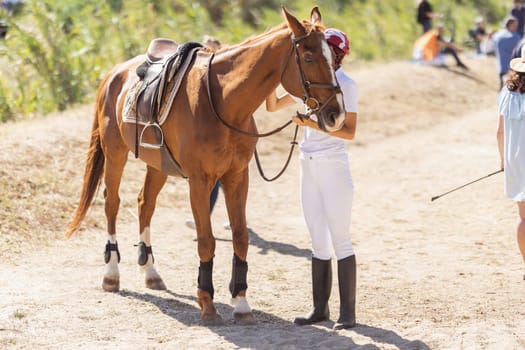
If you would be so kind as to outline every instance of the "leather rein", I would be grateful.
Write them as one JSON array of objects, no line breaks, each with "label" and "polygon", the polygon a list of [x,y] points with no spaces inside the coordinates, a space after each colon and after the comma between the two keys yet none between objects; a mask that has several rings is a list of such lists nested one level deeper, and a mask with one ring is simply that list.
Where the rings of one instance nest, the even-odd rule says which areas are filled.
[{"label": "leather rein", "polygon": [[[303,102],[308,108],[307,114],[302,114],[297,111],[297,117],[304,119],[309,119],[312,114],[320,113],[326,106],[328,102],[335,98],[337,94],[341,92],[339,85],[335,85],[323,83],[312,82],[306,79],[304,73],[300,60],[298,49],[298,43],[307,37],[312,33],[308,33],[298,37],[292,34],[292,50],[295,55],[295,60],[298,68],[304,95],[303,96]],[[211,88],[210,76],[212,63],[215,53],[211,53],[207,69],[207,91],[210,106],[216,118],[225,126],[229,129],[239,134],[249,137],[267,137],[279,132],[291,124],[294,121],[290,120],[281,126],[268,132],[262,133],[252,133],[237,128],[226,122],[216,110],[213,100]],[[262,168],[258,154],[257,149],[253,150],[258,170],[262,178],[266,181],[270,182],[276,180],[282,175],[289,165],[294,148],[298,144],[296,140],[299,126],[296,125],[293,138],[287,160],[281,171],[275,176],[271,178],[266,177]],[[310,96],[310,87],[324,88],[334,90],[333,94],[326,100],[325,104],[321,104],[318,100]],[[287,66],[288,62],[284,65]]]}]

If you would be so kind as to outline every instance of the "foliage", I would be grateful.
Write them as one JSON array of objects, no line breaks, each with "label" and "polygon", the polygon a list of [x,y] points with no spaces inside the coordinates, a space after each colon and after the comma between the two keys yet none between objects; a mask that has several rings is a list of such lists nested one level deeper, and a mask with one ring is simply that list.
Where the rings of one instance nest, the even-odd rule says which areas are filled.
[{"label": "foliage", "polygon": [[5,85],[5,81],[4,83],[1,79],[0,82],[0,122],[4,122],[14,118],[14,114],[10,105],[10,96],[9,94],[10,92]]},{"label": "foliage", "polygon": [[[1,15],[10,28],[5,40],[0,39],[0,122],[16,115],[28,115],[66,109],[73,104],[92,101],[96,87],[101,78],[114,64],[144,52],[150,40],[155,37],[170,37],[179,42],[201,40],[204,34],[214,35],[224,42],[236,43],[247,37],[275,26],[283,21],[279,8],[280,2],[300,18],[307,18],[312,5],[310,0],[230,0],[226,1],[208,0],[189,1],[185,0],[96,0],[88,1],[28,0],[23,8],[14,15]],[[415,0],[401,0],[389,2],[378,0],[318,0],[326,25],[340,28],[350,35],[353,58],[363,60],[410,58],[412,44],[421,31],[415,20]],[[508,10],[499,0],[431,0],[435,10],[444,15],[443,20],[449,35],[462,42],[475,16],[481,15],[496,28]]]}]

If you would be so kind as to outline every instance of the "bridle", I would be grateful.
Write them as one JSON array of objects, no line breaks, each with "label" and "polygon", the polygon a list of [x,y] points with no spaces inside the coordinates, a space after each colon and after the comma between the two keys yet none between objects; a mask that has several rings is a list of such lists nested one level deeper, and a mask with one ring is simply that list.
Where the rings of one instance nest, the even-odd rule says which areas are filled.
[{"label": "bridle", "polygon": [[[326,106],[341,90],[337,82],[335,86],[331,84],[312,82],[306,79],[303,69],[300,62],[300,58],[298,48],[298,43],[308,37],[312,32],[298,37],[292,34],[292,48],[287,60],[281,73],[281,81],[285,70],[288,65],[290,57],[293,51],[298,68],[304,95],[303,96],[303,102],[308,108],[307,114],[302,114],[297,111],[297,117],[304,119],[308,119],[314,114],[322,112]],[[250,137],[266,137],[274,134],[282,130],[292,123],[292,119],[281,126],[271,131],[264,133],[252,133],[237,128],[226,122],[216,110],[213,101],[210,78],[211,67],[215,53],[211,53],[207,69],[207,92],[210,106],[215,117],[225,126],[229,129],[239,134]],[[282,169],[278,174],[271,178],[266,177],[262,168],[256,148],[254,154],[258,170],[262,178],[266,181],[270,182],[275,180],[281,176],[289,165],[294,148],[297,144],[296,139],[299,125],[296,126],[288,157]],[[310,95],[310,89],[311,87],[331,89],[333,92],[323,105]]]},{"label": "bridle", "polygon": [[[304,114],[297,112],[297,116],[302,119],[309,119],[312,114],[320,114],[327,105],[337,94],[342,92],[341,91],[340,87],[336,80],[336,85],[325,83],[312,82],[306,79],[303,70],[298,50],[298,43],[310,35],[312,32],[298,37],[293,36],[292,40],[296,63],[298,68],[303,90],[303,103],[308,107],[308,111]],[[310,89],[312,87],[329,89],[334,91],[333,92],[323,105],[316,99],[310,96]]]},{"label": "bridle", "polygon": [[[321,113],[330,101],[342,92],[339,85],[336,80],[336,85],[325,83],[312,82],[306,79],[303,68],[300,61],[300,57],[298,49],[298,43],[308,37],[312,32],[308,33],[298,37],[292,34],[292,48],[290,54],[282,72],[281,73],[281,81],[285,70],[288,65],[289,59],[293,51],[295,56],[295,60],[298,67],[301,84],[303,91],[303,103],[308,107],[308,111],[304,114],[297,112],[297,116],[302,119],[309,119],[311,115]],[[210,79],[212,62],[215,55],[215,53],[211,53],[207,69],[207,90],[209,102],[213,113],[218,120],[229,129],[239,134],[250,137],[266,137],[274,134],[282,130],[293,122],[290,120],[281,126],[271,131],[264,133],[252,133],[237,128],[226,122],[216,110],[213,101]],[[319,88],[325,88],[333,91],[323,105],[321,103],[310,95],[310,87]]]}]

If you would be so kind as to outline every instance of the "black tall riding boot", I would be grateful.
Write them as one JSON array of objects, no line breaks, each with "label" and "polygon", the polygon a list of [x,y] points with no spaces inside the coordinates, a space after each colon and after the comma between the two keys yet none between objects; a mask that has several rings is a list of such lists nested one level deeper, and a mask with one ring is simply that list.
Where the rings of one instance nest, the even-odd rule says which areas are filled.
[{"label": "black tall riding boot", "polygon": [[342,329],[351,328],[356,325],[355,316],[356,292],[356,263],[355,254],[344,259],[338,260],[338,275],[340,299],[340,315],[338,320],[332,329]]},{"label": "black tall riding boot", "polygon": [[301,325],[306,325],[324,321],[329,319],[329,312],[328,301],[331,293],[332,277],[331,260],[322,260],[312,257],[312,282],[313,300],[314,308],[309,314],[303,317],[299,317],[295,318],[294,323]]}]

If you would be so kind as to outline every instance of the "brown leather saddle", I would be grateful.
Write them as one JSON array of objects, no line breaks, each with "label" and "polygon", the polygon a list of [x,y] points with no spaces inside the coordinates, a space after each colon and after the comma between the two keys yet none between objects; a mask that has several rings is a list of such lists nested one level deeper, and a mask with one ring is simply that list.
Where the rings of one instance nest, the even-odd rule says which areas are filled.
[{"label": "brown leather saddle", "polygon": [[[160,150],[163,165],[161,170],[171,175],[179,175],[185,176],[179,164],[173,157],[164,142],[161,126],[167,117],[183,77],[193,62],[196,52],[202,48],[202,43],[189,42],[181,45],[170,39],[159,38],[151,41],[146,54],[146,59],[141,65],[137,67],[136,72],[140,80],[134,86],[126,98],[125,105],[125,122],[134,122],[137,130],[135,140],[135,157],[138,158],[140,147]],[[148,129],[150,134],[154,135],[155,143],[143,142],[143,136]],[[143,125],[142,131],[139,136],[139,124]]]},{"label": "brown leather saddle", "polygon": [[171,39],[159,38],[153,40],[150,44],[147,51],[145,62],[136,68],[136,72],[142,82],[142,85],[137,95],[137,103],[136,110],[138,120],[147,123],[151,122],[161,124],[164,120],[159,118],[161,110],[167,95],[167,88],[186,60],[193,60],[193,55],[194,49],[203,47],[200,43],[190,42],[180,45]]}]

